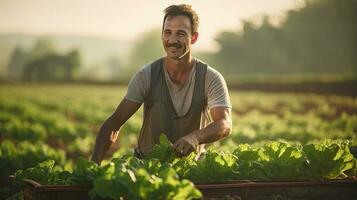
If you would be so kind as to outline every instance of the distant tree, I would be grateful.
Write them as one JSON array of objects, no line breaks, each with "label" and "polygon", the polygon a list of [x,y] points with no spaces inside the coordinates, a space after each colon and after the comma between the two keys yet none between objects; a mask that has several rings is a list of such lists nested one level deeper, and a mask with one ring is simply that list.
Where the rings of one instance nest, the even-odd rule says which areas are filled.
[{"label": "distant tree", "polygon": [[[8,66],[8,72],[11,78],[21,78],[25,72],[23,71],[28,64],[33,63],[34,63],[39,59],[55,53],[54,47],[53,43],[51,39],[47,37],[40,37],[35,43],[30,50],[25,50],[20,47],[16,47],[12,53],[10,59]],[[28,68],[27,71],[29,70]]]},{"label": "distant tree", "polygon": [[46,55],[50,54],[55,53],[55,50],[53,42],[49,37],[40,37],[35,43],[31,49],[29,53],[30,53],[30,59],[32,60],[37,59]]},{"label": "distant tree", "polygon": [[80,54],[78,50],[74,50],[66,55],[60,55],[55,53],[49,54],[39,58],[33,60],[24,66],[24,70],[22,75],[23,79],[28,80],[40,80],[42,81],[63,80],[67,81],[74,80],[77,72],[80,66]]},{"label": "distant tree", "polygon": [[10,77],[13,78],[20,78],[22,73],[23,68],[26,63],[28,59],[28,53],[20,47],[19,46],[15,48],[11,55],[7,70]]},{"label": "distant tree", "polygon": [[269,18],[265,17],[261,25],[257,26],[250,22],[244,22],[243,29],[241,32],[223,32],[216,38],[220,48],[218,52],[211,55],[214,65],[221,67],[222,71],[228,73],[294,73],[298,72],[327,73],[341,73],[352,72],[357,73],[357,58],[356,54],[357,50],[357,0],[305,0],[305,6],[298,10],[292,10],[288,12],[285,20],[279,27],[275,27],[269,22]]},{"label": "distant tree", "polygon": [[81,65],[81,58],[80,53],[78,49],[73,49],[67,56],[67,58],[68,62],[66,66],[66,77],[65,79],[69,80],[73,80],[77,78],[78,78],[79,69]]}]

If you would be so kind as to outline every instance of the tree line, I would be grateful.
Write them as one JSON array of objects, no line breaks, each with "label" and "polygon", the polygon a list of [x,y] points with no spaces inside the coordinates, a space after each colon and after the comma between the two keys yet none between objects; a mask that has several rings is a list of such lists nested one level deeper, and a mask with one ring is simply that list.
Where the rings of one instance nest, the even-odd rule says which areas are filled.
[{"label": "tree line", "polygon": [[351,72],[357,73],[357,0],[307,0],[304,7],[298,10],[290,10],[285,19],[279,26],[274,26],[270,21],[268,17],[264,17],[262,24],[258,26],[253,23],[248,21],[244,22],[243,30],[239,32],[222,32],[216,39],[220,47],[219,51],[205,56],[225,73],[347,73]]},{"label": "tree line", "polygon": [[40,81],[51,81],[55,80],[62,81],[70,81],[76,79],[78,75],[78,71],[81,65],[80,53],[78,49],[73,49],[68,52],[64,54],[57,52],[53,46],[52,42],[49,39],[43,38],[38,40],[30,50],[25,50],[20,47],[16,47],[11,56],[8,68],[8,71],[11,78],[21,79],[33,81],[33,80]]}]

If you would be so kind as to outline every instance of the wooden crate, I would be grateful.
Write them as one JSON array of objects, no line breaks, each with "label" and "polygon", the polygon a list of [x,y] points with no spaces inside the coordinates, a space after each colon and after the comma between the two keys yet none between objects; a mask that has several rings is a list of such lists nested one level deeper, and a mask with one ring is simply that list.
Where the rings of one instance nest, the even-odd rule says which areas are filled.
[{"label": "wooden crate", "polygon": [[276,199],[285,200],[289,199],[296,200],[296,199],[303,200],[357,200],[357,181],[354,177],[349,179],[337,180],[315,181],[227,181],[219,183],[198,183],[194,185],[202,192],[205,199],[224,199],[225,196],[228,199],[253,200],[270,200]]},{"label": "wooden crate", "polygon": [[[352,177],[353,178],[338,180],[314,181],[251,181],[247,180],[243,181],[229,181],[214,183],[195,183],[195,185],[203,194],[203,199],[212,200],[226,199],[247,200],[283,200],[288,199],[297,200],[302,200],[306,199],[311,200],[357,200],[357,179]],[[88,193],[91,188],[79,186],[57,185],[42,185],[32,180],[24,179],[27,184],[27,186],[24,191],[25,200],[86,200],[90,199]]]},{"label": "wooden crate", "polygon": [[88,193],[90,189],[91,188],[79,186],[65,185],[42,185],[38,183],[35,181],[27,179],[23,179],[23,180],[27,185],[23,191],[25,200],[86,200],[90,199]]}]

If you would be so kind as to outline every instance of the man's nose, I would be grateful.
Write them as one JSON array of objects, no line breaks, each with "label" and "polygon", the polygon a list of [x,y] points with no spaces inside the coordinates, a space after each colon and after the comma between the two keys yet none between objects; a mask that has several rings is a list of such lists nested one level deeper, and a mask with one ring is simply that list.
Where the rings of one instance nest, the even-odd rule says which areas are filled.
[{"label": "man's nose", "polygon": [[168,41],[170,43],[176,43],[178,41],[178,37],[174,34],[173,34],[169,36]]}]

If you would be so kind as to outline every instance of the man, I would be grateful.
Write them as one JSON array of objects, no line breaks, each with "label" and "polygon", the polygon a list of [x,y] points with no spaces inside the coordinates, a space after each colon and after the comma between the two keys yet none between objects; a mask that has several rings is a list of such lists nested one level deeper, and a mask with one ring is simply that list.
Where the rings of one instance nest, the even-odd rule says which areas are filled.
[{"label": "man", "polygon": [[116,140],[118,131],[121,127],[138,109],[144,102],[144,118],[138,141],[138,146],[135,150],[136,157],[145,157],[151,150],[154,145],[158,143],[160,134],[164,133],[173,144],[174,151],[180,156],[186,156],[195,150],[199,155],[203,150],[204,144],[216,141],[230,134],[231,126],[231,105],[226,84],[221,74],[201,61],[192,57],[191,52],[192,45],[197,41],[199,35],[197,31],[199,22],[199,18],[190,5],[171,5],[165,9],[162,32],[162,41],[166,56],[146,65],[133,76],[129,84],[127,93],[113,114],[103,124],[98,134],[92,159],[99,164],[112,143]]}]

